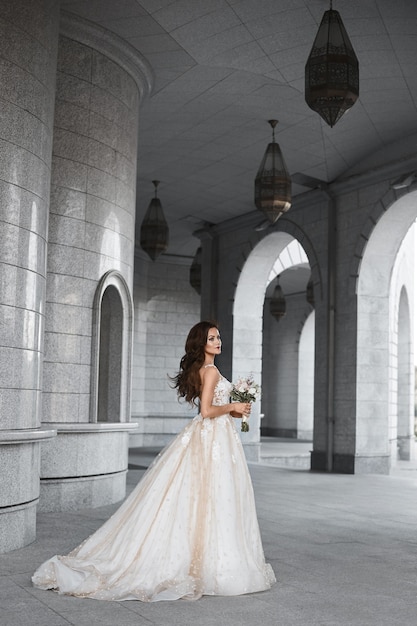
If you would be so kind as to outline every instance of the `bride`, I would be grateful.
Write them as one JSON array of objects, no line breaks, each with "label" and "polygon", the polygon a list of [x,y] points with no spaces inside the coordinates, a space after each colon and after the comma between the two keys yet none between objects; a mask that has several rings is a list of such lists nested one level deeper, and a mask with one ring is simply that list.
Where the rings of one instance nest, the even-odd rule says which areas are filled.
[{"label": "bride", "polygon": [[265,561],[257,519],[252,485],[241,442],[232,417],[240,418],[250,413],[250,403],[229,402],[231,385],[219,372],[214,364],[215,356],[221,352],[221,342],[218,328],[211,322],[200,322],[189,331],[178,375],[173,380],[179,396],[193,404],[199,403],[200,412],[157,457],[131,494],[107,522],[67,556],[54,556],[39,567],[32,578],[34,585],[43,589],[54,589],[60,593],[105,600],[131,600],[152,601],[199,598],[203,595],[239,595],[269,589],[275,581],[273,570]]}]

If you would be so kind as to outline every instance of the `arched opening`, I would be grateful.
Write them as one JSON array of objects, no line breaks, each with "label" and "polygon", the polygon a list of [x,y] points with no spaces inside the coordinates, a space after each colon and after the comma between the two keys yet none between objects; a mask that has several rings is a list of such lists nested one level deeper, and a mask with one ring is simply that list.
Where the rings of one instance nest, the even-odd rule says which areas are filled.
[{"label": "arched opening", "polygon": [[123,312],[121,300],[118,291],[115,286],[109,285],[103,293],[101,307],[99,360],[98,403],[97,422],[116,422],[120,421],[122,363],[123,328]]},{"label": "arched opening", "polygon": [[131,362],[133,319],[133,307],[130,293],[126,283],[121,275],[116,271],[109,271],[101,280],[96,291],[94,302],[92,345],[92,368],[90,402],[90,421],[95,422],[130,422],[130,396]]},{"label": "arched opening", "polygon": [[298,392],[297,415],[297,439],[312,440],[313,436],[314,412],[314,370],[315,348],[315,314],[313,310],[307,318],[301,332],[299,344],[298,357]]},{"label": "arched opening", "polygon": [[406,290],[402,288],[399,302],[398,321],[398,384],[397,382],[398,394],[397,441],[398,460],[410,460],[412,453],[412,440],[414,439],[413,424],[413,374],[412,361],[410,315],[408,300]]},{"label": "arched opening", "polygon": [[411,192],[394,202],[383,214],[373,229],[362,258],[357,286],[357,350],[355,472],[367,472],[388,473],[392,464],[396,461],[400,427],[402,438],[414,439],[412,432],[412,402],[406,398],[412,398],[414,387],[411,374],[412,344],[411,325],[412,314],[409,297],[405,298],[406,293],[413,294],[414,258],[414,239],[411,227],[415,220],[417,212],[417,192]]},{"label": "arched opening", "polygon": [[[233,350],[233,380],[252,371],[256,381],[262,383],[262,395],[261,404],[255,403],[252,411],[250,432],[245,435],[245,443],[255,443],[260,441],[260,413],[264,415],[262,422],[262,434],[268,436],[297,437],[298,368],[299,364],[298,344],[302,326],[311,308],[306,299],[306,288],[310,275],[308,259],[304,250],[297,240],[287,233],[275,232],[268,235],[256,245],[246,261],[239,278],[234,301]],[[283,282],[284,292],[288,300],[289,313],[287,318],[278,321],[272,317],[269,311],[269,301],[273,291],[275,279],[278,275]]]},{"label": "arched opening", "polygon": [[[264,416],[261,426],[261,435],[289,438],[301,438],[298,421],[299,407],[300,364],[304,365],[308,368],[305,363],[301,363],[299,347],[301,333],[307,316],[311,310],[306,298],[306,289],[310,274],[307,257],[298,242],[294,240],[284,250],[278,258],[269,278],[273,277],[266,291],[263,326],[262,365],[262,385],[263,391],[261,409]],[[278,281],[281,288],[282,298],[285,302],[285,315],[281,316],[273,315],[270,306],[274,312],[275,287]],[[314,388],[309,411],[314,414]],[[311,433],[314,428],[311,423]],[[283,269],[288,262],[288,267]]]}]

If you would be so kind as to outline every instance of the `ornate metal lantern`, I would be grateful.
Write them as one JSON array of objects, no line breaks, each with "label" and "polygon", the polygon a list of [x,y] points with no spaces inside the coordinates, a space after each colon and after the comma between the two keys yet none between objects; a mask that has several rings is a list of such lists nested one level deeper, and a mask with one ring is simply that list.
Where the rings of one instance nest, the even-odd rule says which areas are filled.
[{"label": "ornate metal lantern", "polygon": [[359,63],[348,36],[339,13],[332,9],[332,0],[330,0],[330,10],[325,11],[305,67],[305,99],[309,107],[318,113],[332,128],[346,111],[353,106],[359,95]]},{"label": "ornate metal lantern", "polygon": [[190,267],[189,280],[190,284],[200,296],[201,292],[201,281],[202,259],[202,250],[200,246],[197,250],[194,258]]},{"label": "ornate metal lantern", "polygon": [[275,223],[279,217],[291,208],[291,180],[282,155],[281,150],[278,144],[275,140],[275,127],[278,123],[277,120],[269,120],[272,130],[272,142],[268,144],[267,148],[261,163],[255,179],[255,206],[264,213],[271,223]]},{"label": "ornate metal lantern", "polygon": [[145,215],[141,226],[140,239],[140,244],[142,248],[149,256],[154,261],[163,252],[167,249],[169,241],[169,230],[160,201],[157,196],[157,188],[160,181],[152,181],[155,188],[155,196],[151,201]]},{"label": "ornate metal lantern", "polygon": [[274,318],[278,321],[285,316],[286,312],[286,303],[281,286],[279,284],[279,275],[277,281],[272,297],[270,301],[270,312]]}]

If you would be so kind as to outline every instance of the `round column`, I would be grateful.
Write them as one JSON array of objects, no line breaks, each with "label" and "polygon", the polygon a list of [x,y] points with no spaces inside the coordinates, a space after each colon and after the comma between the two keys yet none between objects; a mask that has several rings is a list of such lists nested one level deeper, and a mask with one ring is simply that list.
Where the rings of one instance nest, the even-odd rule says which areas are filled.
[{"label": "round column", "polygon": [[36,506],[39,495],[39,448],[42,439],[54,435],[53,431],[40,429],[41,388],[45,291],[46,252],[56,61],[59,20],[59,2],[47,0],[17,0],[0,4],[0,75],[1,89],[0,144],[0,347],[0,398],[0,552],[16,549],[35,540]]},{"label": "round column", "polygon": [[[43,411],[43,422],[57,429],[58,436],[45,447],[41,468],[41,506],[43,510],[61,510],[74,507],[95,506],[120,500],[125,494],[125,477],[127,469],[128,423],[130,419],[130,358],[133,314],[132,297],[136,195],[136,164],[139,109],[141,100],[151,88],[151,72],[138,52],[105,29],[63,12],[61,18],[58,58],[48,248]],[[107,394],[106,398],[95,397],[100,393]]]}]

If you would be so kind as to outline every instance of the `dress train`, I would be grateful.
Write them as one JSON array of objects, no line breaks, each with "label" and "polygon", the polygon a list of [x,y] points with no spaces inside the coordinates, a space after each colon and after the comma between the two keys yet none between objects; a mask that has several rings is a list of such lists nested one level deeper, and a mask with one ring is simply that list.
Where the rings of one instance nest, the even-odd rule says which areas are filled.
[{"label": "dress train", "polygon": [[[115,513],[93,534],[67,556],[54,556],[39,567],[32,579],[35,586],[45,589],[54,589],[60,593],[105,600],[132,600],[151,601],[199,598],[203,595],[239,595],[269,589],[275,581],[273,570],[265,561],[256,513],[253,489],[241,441],[232,417],[228,414],[212,419],[196,416],[154,461],[130,495]],[[214,405],[227,404],[231,384],[221,376],[215,390]]]}]

